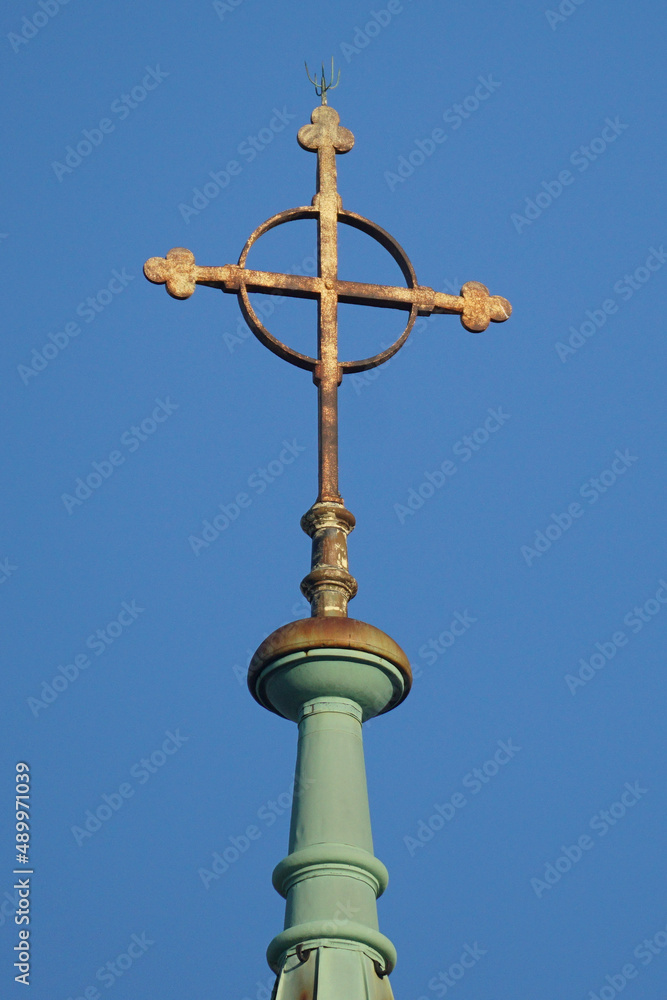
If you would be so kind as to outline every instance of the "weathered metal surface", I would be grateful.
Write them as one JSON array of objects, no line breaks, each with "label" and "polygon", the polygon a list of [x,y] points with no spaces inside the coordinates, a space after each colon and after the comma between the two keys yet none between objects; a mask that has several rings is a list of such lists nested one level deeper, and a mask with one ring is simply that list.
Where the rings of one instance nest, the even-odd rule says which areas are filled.
[{"label": "weathered metal surface", "polygon": [[274,661],[291,653],[311,649],[345,649],[363,651],[387,660],[398,668],[403,678],[405,688],[401,701],[408,695],[412,684],[412,674],[408,658],[400,646],[388,635],[374,626],[348,617],[320,616],[287,623],[276,630],[261,643],[251,660],[248,673],[248,686],[255,699],[261,701],[257,697],[256,688],[259,677],[263,670]]},{"label": "weathered metal surface", "polygon": [[[462,287],[460,297],[436,291],[427,286],[396,287],[318,277],[290,275],[244,268],[243,264],[218,267],[196,267],[192,253],[184,248],[172,248],[165,258],[150,258],[144,266],[144,273],[153,283],[166,283],[168,292],[175,298],[188,298],[193,292],[197,283],[240,294],[252,292],[326,300],[329,292],[334,289],[336,302],[374,306],[410,311],[415,308],[420,315],[435,313],[461,314],[463,326],[472,331],[486,330],[490,322],[504,322],[511,314],[511,304],[502,296],[491,296],[487,287],[477,282],[468,282]],[[275,339],[281,357],[293,363],[295,357],[306,359],[308,370],[315,370],[319,360],[302,355]],[[371,359],[340,363],[342,370],[364,370],[359,366],[372,367],[368,361],[385,360],[384,352]],[[280,223],[315,213],[301,208],[282,214]],[[339,213],[339,221],[350,223],[351,213]],[[263,232],[271,228],[265,225]]]},{"label": "weathered metal surface", "polygon": [[[337,189],[336,156],[353,149],[354,134],[340,124],[339,114],[326,104],[326,91],[333,88],[333,66],[331,82],[313,80],[324,103],[312,112],[311,123],[299,129],[297,139],[302,148],[317,154],[317,191],[310,206],[302,206],[277,214],[262,224],[251,234],[236,265],[205,267],[197,265],[191,250],[174,247],[164,258],[154,257],[147,261],[143,269],[150,282],[163,283],[174,298],[188,298],[198,283],[237,295],[243,315],[256,337],[278,357],[312,373],[318,392],[318,504],[345,506],[338,487],[338,388],[345,374],[358,373],[377,366],[391,358],[404,344],[418,315],[437,313],[459,314],[464,328],[477,333],[487,328],[490,322],[503,322],[512,314],[509,302],[501,296],[490,295],[487,287],[475,281],[464,284],[458,297],[419,284],[408,256],[391,235],[368,219],[343,209]],[[347,571],[346,531],[330,528],[323,532],[312,531],[313,551],[311,571],[302,585],[315,617],[346,616],[348,600],[356,593],[356,583]],[[312,277],[256,270],[245,266],[249,250],[262,235],[285,222],[313,218],[318,225],[318,274]],[[370,357],[347,362],[338,357],[338,306],[339,302],[404,310],[410,314],[403,332],[389,348]],[[254,292],[316,299],[318,306],[318,353],[316,358],[291,349],[266,329],[253,308],[249,296]],[[406,283],[405,288],[340,280],[338,276],[338,224],[351,225],[380,243],[398,263]],[[325,551],[325,536],[338,552],[332,563]]]},{"label": "weathered metal surface", "polygon": [[324,616],[346,617],[348,601],[357,593],[357,583],[348,570],[347,536],[355,527],[355,517],[339,503],[324,503],[318,502],[301,518],[301,527],[312,539],[311,571],[301,583],[301,590],[311,605],[313,617]]},{"label": "weathered metal surface", "polygon": [[378,976],[376,969],[377,960],[367,953],[336,947],[320,946],[311,950],[305,949],[299,957],[295,952],[289,955],[278,978],[272,1000],[393,1000],[393,993],[388,978]]}]

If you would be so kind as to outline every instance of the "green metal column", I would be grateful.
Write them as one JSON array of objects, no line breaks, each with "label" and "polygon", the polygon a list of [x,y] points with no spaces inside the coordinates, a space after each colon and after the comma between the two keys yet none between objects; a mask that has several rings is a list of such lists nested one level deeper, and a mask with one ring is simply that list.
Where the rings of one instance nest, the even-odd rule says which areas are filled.
[{"label": "green metal column", "polygon": [[362,722],[394,707],[406,696],[410,686],[410,668],[404,653],[388,636],[373,627],[347,618],[312,618],[285,626],[264,641],[250,665],[249,685],[254,697],[265,707],[299,724],[299,736],[288,856],[274,870],[273,885],[286,899],[285,929],[274,938],[266,952],[270,965],[278,974],[276,1000],[295,1000],[310,996],[323,1000],[392,1000],[388,977],[397,959],[392,942],[379,931],[376,901],[388,884],[387,868],[374,856],[362,739]]},{"label": "green metal column", "polygon": [[274,871],[274,886],[287,899],[285,930],[269,945],[270,964],[277,963],[290,946],[310,940],[346,940],[372,948],[384,968],[393,968],[396,958],[394,947],[378,930],[376,899],[386,888],[388,876],[385,866],[374,857],[361,732],[362,709],[350,699],[320,697],[304,703],[301,711],[294,798],[288,855]]}]

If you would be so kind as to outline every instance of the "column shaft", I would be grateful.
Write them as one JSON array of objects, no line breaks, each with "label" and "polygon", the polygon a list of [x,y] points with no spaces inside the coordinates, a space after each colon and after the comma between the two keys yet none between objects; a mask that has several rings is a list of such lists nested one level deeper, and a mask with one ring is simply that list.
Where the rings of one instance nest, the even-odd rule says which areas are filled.
[{"label": "column shaft", "polygon": [[274,873],[274,886],[286,899],[285,929],[270,945],[269,956],[275,958],[294,942],[308,947],[308,941],[347,940],[375,951],[385,965],[393,967],[395,959],[393,946],[378,930],[376,899],[387,885],[386,868],[374,857],[361,730],[362,709],[351,699],[324,696],[312,699],[303,705],[299,722],[299,739],[288,856],[277,867]]}]

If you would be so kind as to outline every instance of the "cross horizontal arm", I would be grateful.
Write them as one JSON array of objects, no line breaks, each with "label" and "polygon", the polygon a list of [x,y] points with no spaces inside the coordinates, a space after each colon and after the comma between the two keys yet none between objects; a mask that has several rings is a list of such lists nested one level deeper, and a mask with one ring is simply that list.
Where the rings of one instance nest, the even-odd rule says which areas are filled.
[{"label": "cross horizontal arm", "polygon": [[191,296],[197,284],[215,287],[227,292],[237,292],[243,283],[249,291],[262,291],[269,294],[289,294],[313,298],[320,294],[322,286],[320,279],[311,277],[251,270],[237,265],[229,265],[206,267],[195,265],[194,254],[183,248],[174,248],[168,252],[166,258],[154,257],[147,260],[144,266],[145,277],[156,284],[166,284],[167,290],[173,297],[183,299]]},{"label": "cross horizontal arm", "polygon": [[459,296],[438,292],[427,286],[416,286],[412,288],[372,285],[342,281],[337,281],[338,301],[355,304],[370,304],[380,307],[410,310],[415,304],[420,314],[460,314],[463,325],[469,330],[476,332],[486,329],[490,321],[501,322],[509,318],[511,311],[510,303],[501,296],[490,296],[487,287],[477,282],[469,282],[464,285]]},{"label": "cross horizontal arm", "polygon": [[335,290],[338,300],[344,303],[375,306],[410,311],[415,305],[422,316],[437,313],[460,314],[463,325],[470,331],[485,330],[490,321],[501,322],[510,317],[511,307],[508,301],[500,296],[490,296],[487,287],[477,282],[469,282],[464,285],[459,296],[438,292],[426,286],[404,287],[379,285],[337,280],[328,281],[323,278],[254,270],[237,265],[210,267],[196,266],[193,253],[183,248],[174,248],[163,258],[155,257],[148,260],[144,266],[145,276],[153,282],[166,284],[168,293],[177,298],[188,298],[194,291],[196,284],[218,288],[226,292],[237,293],[243,284],[247,291],[317,299],[326,291]]}]

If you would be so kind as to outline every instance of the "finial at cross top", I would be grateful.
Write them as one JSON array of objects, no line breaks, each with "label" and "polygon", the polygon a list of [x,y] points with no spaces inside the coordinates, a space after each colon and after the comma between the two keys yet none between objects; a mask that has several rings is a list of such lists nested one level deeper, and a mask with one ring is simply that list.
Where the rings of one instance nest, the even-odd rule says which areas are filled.
[{"label": "finial at cross top", "polygon": [[[477,282],[466,282],[457,297],[418,284],[411,261],[391,235],[370,220],[344,209],[337,188],[336,155],[350,151],[355,143],[352,132],[340,125],[339,114],[325,102],[327,88],[322,75],[322,104],[313,110],[310,123],[299,130],[297,138],[301,148],[317,153],[317,191],[310,206],[297,207],[275,215],[259,226],[249,237],[236,265],[205,267],[196,265],[193,253],[185,248],[173,248],[164,258],[154,257],[146,261],[143,272],[151,282],[165,284],[170,295],[181,300],[191,296],[197,283],[237,294],[243,315],[254,334],[271,351],[292,364],[311,372],[318,391],[318,452],[319,490],[317,500],[302,520],[303,529],[313,538],[312,570],[301,585],[311,605],[313,615],[347,616],[347,602],[356,592],[356,582],[347,570],[347,535],[354,526],[354,516],[346,510],[338,488],[338,388],[344,375],[368,370],[388,360],[404,345],[418,316],[436,313],[459,314],[464,328],[475,333],[486,329],[490,322],[504,322],[513,311],[505,297],[490,295],[487,286]],[[245,266],[249,250],[262,235],[283,223],[302,219],[315,219],[318,226],[318,272],[314,277],[255,270]],[[409,311],[406,327],[394,344],[377,355],[354,361],[339,361],[337,316],[339,302]],[[251,292],[316,299],[318,306],[318,353],[316,358],[297,352],[279,340],[265,328],[249,301]],[[399,265],[407,285],[398,287],[339,280],[338,275],[338,224],[349,225],[379,242]]]},{"label": "finial at cross top", "polygon": [[327,84],[325,77],[324,63],[322,63],[320,80],[318,81],[316,72],[313,80],[308,70],[307,62],[304,64],[308,78],[315,89],[317,96],[321,97],[321,105],[327,105],[327,91],[335,89],[339,85],[341,72],[339,68],[337,79],[334,84],[334,60],[332,56],[331,63],[331,75],[330,80]]}]

